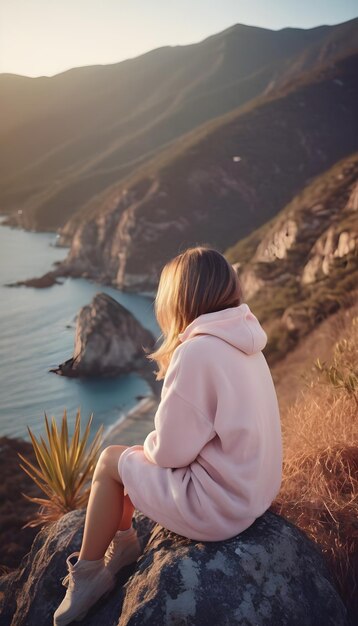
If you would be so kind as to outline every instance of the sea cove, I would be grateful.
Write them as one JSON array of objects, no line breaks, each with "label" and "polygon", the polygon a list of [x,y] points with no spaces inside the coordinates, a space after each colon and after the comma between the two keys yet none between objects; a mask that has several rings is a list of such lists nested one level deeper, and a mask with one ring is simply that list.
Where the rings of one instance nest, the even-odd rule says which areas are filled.
[{"label": "sea cove", "polygon": [[41,275],[51,269],[54,262],[62,260],[67,254],[67,249],[55,247],[56,233],[36,233],[0,226],[0,392],[1,396],[0,417],[0,434],[30,440],[27,425],[37,435],[44,434],[44,411],[50,418],[53,414],[59,423],[65,408],[71,430],[77,409],[81,408],[82,424],[93,412],[92,435],[102,422],[107,430],[137,404],[139,396],[151,395],[149,384],[135,373],[108,380],[94,379],[90,380],[70,379],[52,374],[47,371],[72,355],[75,326],[74,319],[80,307],[90,302],[95,293],[102,291],[110,295],[131,311],[139,321],[157,337],[160,333],[153,314],[153,299],[144,296],[124,293],[112,288],[82,279],[64,278],[62,284],[43,289],[28,287],[7,287],[6,284]]}]

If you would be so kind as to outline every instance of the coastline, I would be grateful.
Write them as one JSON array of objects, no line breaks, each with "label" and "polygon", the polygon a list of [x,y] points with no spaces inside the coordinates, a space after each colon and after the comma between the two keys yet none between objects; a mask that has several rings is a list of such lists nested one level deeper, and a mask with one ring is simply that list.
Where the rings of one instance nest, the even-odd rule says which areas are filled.
[{"label": "coastline", "polygon": [[[154,364],[138,362],[138,369],[143,365],[143,373],[134,371],[131,367],[118,378],[118,386],[109,378],[97,376],[92,388],[92,380],[74,381],[55,376],[48,371],[54,368],[73,352],[74,340],[74,319],[80,308],[87,305],[98,292],[107,293],[133,314],[142,326],[150,331],[155,339],[159,333],[152,310],[152,302],[141,294],[130,294],[109,285],[101,285],[89,279],[67,279],[61,284],[48,289],[22,288],[14,289],[4,286],[30,276],[38,276],[55,261],[67,254],[67,250],[50,247],[54,240],[54,234],[30,232],[22,228],[0,225],[1,246],[6,263],[2,263],[1,284],[1,293],[6,306],[2,307],[0,342],[1,361],[2,401],[0,408],[1,425],[0,434],[30,440],[26,427],[27,424],[36,435],[41,433],[41,416],[45,410],[60,419],[66,406],[74,413],[80,405],[84,414],[95,413],[97,423],[103,422],[106,428],[119,419],[121,411],[127,411],[136,404],[139,398],[154,393]],[[41,320],[43,315],[46,319],[47,331]],[[12,369],[16,365],[16,377]],[[127,374],[131,378],[126,385]]]},{"label": "coastline", "polygon": [[156,395],[151,395],[143,398],[133,407],[126,413],[121,415],[117,421],[112,425],[108,427],[104,433],[103,438],[102,448],[112,445],[125,445],[129,446],[138,444],[142,444],[145,438],[154,427],[154,416],[160,400]]},{"label": "coastline", "polygon": [[111,445],[125,445],[129,446],[138,444],[142,444],[145,438],[154,427],[154,417],[160,401],[163,381],[157,381],[152,369],[152,365],[148,360],[137,372],[149,385],[151,392],[142,398],[129,410],[120,414],[116,421],[107,427],[103,434],[102,448]]},{"label": "coastline", "polygon": [[[9,418],[5,417],[3,424],[4,434],[0,435],[1,461],[0,466],[3,482],[0,492],[0,574],[17,567],[23,557],[29,550],[40,527],[22,527],[35,516],[39,506],[27,500],[22,494],[40,498],[44,497],[43,493],[21,467],[18,452],[20,452],[36,466],[36,457],[31,442],[8,428]],[[161,382],[155,381],[154,364],[147,361],[137,374],[147,382],[149,388],[135,388],[128,394],[131,400],[130,409],[117,410],[120,399],[113,402],[115,408],[105,406],[106,416],[111,410],[111,422],[105,426],[101,445],[121,444],[126,445],[140,444],[154,427],[153,420],[160,396]],[[49,402],[54,403],[51,413],[62,415],[63,409],[62,397],[66,398],[66,393],[51,383],[55,377],[47,376],[48,360],[55,359],[59,349],[56,338],[50,346],[48,336],[43,337],[39,334],[37,338],[35,359],[30,351],[21,356],[22,364],[26,355],[28,366],[16,370],[25,404],[43,404],[44,385],[36,387],[32,370],[45,372],[45,384],[50,385]],[[25,275],[40,275],[41,270],[37,273],[37,267],[42,267],[44,261],[54,259],[55,246],[47,253],[48,238],[44,238],[44,242],[34,239],[34,246],[30,250],[30,259],[34,258],[34,266],[28,266],[28,259],[21,265],[22,257],[17,255],[15,269],[9,276],[5,275],[1,286],[5,291],[5,283],[16,281],[26,270]],[[53,292],[46,294],[40,289],[34,297],[39,299],[40,303],[48,300],[54,303],[48,318],[56,331],[63,320],[70,319],[66,308],[63,316],[58,314],[63,296]],[[23,231],[29,234],[29,242],[38,233],[19,227],[3,224],[4,216],[0,214],[0,223],[3,239],[10,240],[9,231]],[[17,340],[25,335],[27,326],[23,324],[24,333],[16,336],[13,330],[15,323],[13,316],[9,316],[8,325],[10,336]],[[94,280],[80,281],[87,284],[83,292],[85,303],[91,296],[93,288],[87,289],[87,285]],[[8,298],[21,301],[22,291],[10,290]],[[26,420],[31,428],[38,423],[37,409],[33,409],[36,416],[32,422],[32,414]],[[64,330],[61,339],[61,351],[66,343],[70,334]],[[36,333],[41,329],[41,319],[34,315]],[[6,358],[2,360],[7,375],[11,364]],[[10,387],[11,378],[9,373],[9,378],[3,377],[4,385]],[[51,353],[51,357],[42,358],[47,348]],[[76,294],[71,289],[68,293],[73,297],[80,291],[76,287]],[[67,281],[62,286],[63,291],[69,288]],[[38,257],[31,253],[41,251]],[[15,419],[20,419],[20,409]],[[19,305],[15,312],[23,309]],[[30,295],[25,297],[33,298],[30,289]]]}]

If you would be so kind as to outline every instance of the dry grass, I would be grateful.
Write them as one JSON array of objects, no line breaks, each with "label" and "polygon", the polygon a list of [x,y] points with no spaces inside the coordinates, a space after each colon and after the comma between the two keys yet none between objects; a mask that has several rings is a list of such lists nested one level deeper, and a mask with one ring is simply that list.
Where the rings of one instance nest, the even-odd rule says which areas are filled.
[{"label": "dry grass", "polygon": [[[343,597],[351,611],[354,620],[358,615],[358,413],[355,398],[344,390],[335,388],[328,379],[312,369],[307,386],[296,401],[282,415],[284,446],[284,472],[282,488],[273,508],[301,528],[321,547]],[[349,359],[346,352],[341,354],[342,368],[348,368],[350,357],[352,372],[356,366],[358,347],[358,325],[356,321],[356,307],[352,306],[349,313],[337,318],[334,336],[350,342]]]}]

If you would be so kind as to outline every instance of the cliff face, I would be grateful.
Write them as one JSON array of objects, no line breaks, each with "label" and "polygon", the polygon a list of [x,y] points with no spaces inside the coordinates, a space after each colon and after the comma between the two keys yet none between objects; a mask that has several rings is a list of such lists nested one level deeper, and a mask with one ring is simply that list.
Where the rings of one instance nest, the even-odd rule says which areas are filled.
[{"label": "cliff face", "polygon": [[358,229],[357,225],[358,199],[358,153],[343,160],[314,180],[284,208],[278,216],[227,251],[227,257],[238,269],[246,298],[260,318],[271,329],[268,350],[272,358],[281,356],[301,337],[328,315],[342,306],[347,306],[355,297],[358,280]]},{"label": "cliff face", "polygon": [[265,93],[272,93],[288,80],[292,81],[303,71],[313,71],[325,63],[333,63],[342,55],[357,49],[357,19],[343,24],[310,29],[287,29],[272,31],[238,24],[197,44],[160,48],[135,58],[111,65],[75,68],[52,77],[31,78],[7,74],[0,75],[1,102],[0,131],[2,150],[0,156],[0,206],[2,212],[11,213],[11,222],[27,228],[42,230],[55,230],[75,215],[83,216],[92,200],[98,209],[102,206],[103,196],[114,185],[145,164],[168,145],[210,120],[227,113]]},{"label": "cliff face", "polygon": [[[275,95],[267,96],[246,107],[207,125],[163,153],[148,166],[114,188],[99,208],[94,206],[82,221],[76,215],[63,230],[63,240],[73,237],[70,253],[63,267],[75,275],[87,275],[125,289],[155,291],[162,264],[188,245],[205,242],[223,251],[274,216],[315,176],[358,148],[358,124],[356,114],[358,99],[357,55],[343,59],[335,66],[301,78],[299,82]],[[263,242],[257,253],[257,261],[283,257],[296,240],[306,236],[315,240],[319,236],[323,217],[318,193],[316,208],[309,214],[300,233],[296,222],[289,216],[277,226],[269,247]],[[255,271],[248,282],[252,285],[250,295],[262,285],[261,279]],[[339,250],[353,245],[342,238]],[[311,269],[307,269],[303,281],[307,281]]]}]

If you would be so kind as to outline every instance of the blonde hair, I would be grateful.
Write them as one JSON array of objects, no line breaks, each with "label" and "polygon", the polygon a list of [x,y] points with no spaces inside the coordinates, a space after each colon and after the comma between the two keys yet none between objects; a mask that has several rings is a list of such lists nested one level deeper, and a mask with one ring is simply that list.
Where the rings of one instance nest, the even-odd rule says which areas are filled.
[{"label": "blonde hair", "polygon": [[158,323],[162,331],[162,343],[158,349],[150,354],[146,355],[148,359],[156,361],[159,369],[156,373],[156,379],[161,380],[165,375],[175,348],[181,343],[178,336],[194,319],[203,314],[222,310],[228,308],[238,306],[242,301],[242,290],[237,272],[221,253],[214,249],[202,245],[189,248],[168,262],[162,270],[155,301],[155,312]]}]

